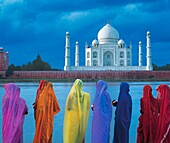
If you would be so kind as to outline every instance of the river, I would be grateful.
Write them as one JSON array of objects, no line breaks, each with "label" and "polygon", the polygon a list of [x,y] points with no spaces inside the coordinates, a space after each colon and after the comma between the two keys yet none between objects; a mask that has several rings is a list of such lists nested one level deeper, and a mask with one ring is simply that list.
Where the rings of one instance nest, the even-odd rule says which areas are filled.
[{"label": "river", "polygon": [[[33,140],[35,129],[35,120],[34,122],[32,103],[34,102],[37,88],[38,88],[39,83],[24,82],[20,83],[19,82],[15,84],[18,85],[21,89],[21,91],[20,96],[26,100],[26,103],[28,107],[29,111],[28,115],[25,116],[24,127],[24,143],[31,143]],[[142,90],[144,85],[149,84],[152,86],[153,90],[153,95],[156,96],[156,87],[162,83],[167,84],[170,86],[170,82],[128,82],[130,86],[130,93],[132,97],[132,117],[130,129],[130,143],[135,143],[136,141],[136,137],[138,122],[138,118],[140,114],[139,112],[140,108],[140,99],[142,95]],[[62,143],[63,132],[63,122],[65,109],[65,105],[67,96],[68,95],[73,83],[53,83],[54,90],[60,106],[61,110],[55,117],[54,121],[53,138],[53,143]],[[118,98],[120,82],[111,82],[109,83],[108,84],[108,91],[110,95],[112,100]],[[92,102],[93,104],[96,87],[95,88],[96,83],[94,82],[84,82],[83,85],[83,90],[89,93],[90,93],[90,101],[92,105]],[[86,143],[90,143],[91,141],[92,116],[93,112],[91,110],[88,122],[85,139]],[[3,83],[0,83],[0,106],[1,110],[0,119],[1,124],[0,125],[0,133],[2,136],[2,98],[4,94],[4,90]],[[114,121],[114,117],[115,107],[113,107],[113,112],[111,126],[110,139],[110,143],[112,142],[113,138]],[[2,138],[0,138],[0,142],[2,142]]]}]

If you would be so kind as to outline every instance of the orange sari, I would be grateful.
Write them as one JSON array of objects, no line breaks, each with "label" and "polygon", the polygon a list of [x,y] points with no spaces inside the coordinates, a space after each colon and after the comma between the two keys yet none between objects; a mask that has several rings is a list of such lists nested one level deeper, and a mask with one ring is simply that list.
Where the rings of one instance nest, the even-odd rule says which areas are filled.
[{"label": "orange sari", "polygon": [[37,101],[40,95],[44,88],[44,87],[47,83],[47,81],[45,80],[41,80],[39,86],[37,90],[35,102],[33,103],[34,113],[34,120],[36,116],[37,102]]},{"label": "orange sari", "polygon": [[38,99],[36,105],[37,105],[35,117],[36,123],[36,129],[34,137],[33,143],[52,143],[52,134],[54,121],[54,117],[60,110],[60,108],[56,97],[54,92],[53,87],[51,82],[48,82],[47,85],[45,85],[43,90]]}]

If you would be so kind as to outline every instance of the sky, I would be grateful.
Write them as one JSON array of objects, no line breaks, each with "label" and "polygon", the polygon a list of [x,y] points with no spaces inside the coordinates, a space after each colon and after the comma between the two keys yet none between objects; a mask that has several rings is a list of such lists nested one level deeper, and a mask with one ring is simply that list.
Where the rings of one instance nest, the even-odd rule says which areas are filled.
[{"label": "sky", "polygon": [[34,61],[39,53],[43,61],[48,62],[51,66],[53,68],[63,69],[64,65],[65,45],[65,35],[67,31],[70,33],[70,47],[71,65],[74,66],[75,50],[75,44],[77,40],[79,42],[80,62],[80,66],[83,66],[85,62],[85,45],[86,41],[90,45],[93,40],[97,39],[97,35],[100,29],[107,24],[108,19],[111,25],[119,32],[119,37],[124,40],[127,45],[131,42],[132,44],[133,65],[138,65],[138,45],[139,41],[142,41],[143,62],[144,66],[146,63],[146,32],[150,30],[151,34],[152,62],[159,66],[170,64],[170,0],[92,0],[0,0],[0,47],[3,47],[4,51],[8,51],[9,55],[9,64],[20,65],[26,64],[30,61]]}]

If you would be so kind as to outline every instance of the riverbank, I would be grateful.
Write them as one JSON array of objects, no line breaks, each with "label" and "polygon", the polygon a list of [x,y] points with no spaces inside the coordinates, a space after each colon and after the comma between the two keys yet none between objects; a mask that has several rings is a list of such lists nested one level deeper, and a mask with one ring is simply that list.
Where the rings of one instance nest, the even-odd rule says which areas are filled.
[{"label": "riverbank", "polygon": [[43,79],[46,80],[53,82],[72,82],[76,79],[81,79],[85,82],[95,82],[101,79],[107,81],[107,82],[124,81],[134,81],[138,82],[142,81],[170,81],[170,71],[14,71],[12,75],[10,77],[6,78],[5,77],[3,74],[6,74],[0,72],[1,75],[3,75],[0,80],[0,82],[38,82]]},{"label": "riverbank", "polygon": [[[11,79],[7,78],[9,79],[0,79],[0,83],[4,83],[15,82],[39,82],[41,80],[46,80],[52,82],[73,82],[77,79],[58,79],[44,78],[40,78],[24,79],[25,78],[21,79]],[[115,79],[117,80],[113,79],[99,79],[95,78],[97,79],[80,79],[84,82],[97,82],[99,80],[105,80],[107,82],[120,82],[124,81],[131,82],[149,82],[164,81],[170,81],[168,78],[167,80],[163,79],[156,80],[150,79]]]}]

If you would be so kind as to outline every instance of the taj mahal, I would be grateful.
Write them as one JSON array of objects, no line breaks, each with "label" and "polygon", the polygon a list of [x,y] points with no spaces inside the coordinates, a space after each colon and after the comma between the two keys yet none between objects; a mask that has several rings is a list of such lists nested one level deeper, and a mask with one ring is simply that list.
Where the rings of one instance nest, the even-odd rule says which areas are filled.
[{"label": "taj mahal", "polygon": [[143,71],[147,70],[148,71],[153,70],[152,64],[151,47],[151,40],[150,33],[148,30],[146,37],[146,65],[143,65],[142,60],[142,44],[141,40],[139,43],[138,58],[138,66],[133,66],[132,63],[132,46],[131,42],[127,47],[124,41],[125,40],[123,40],[119,38],[119,34],[117,30],[113,27],[112,27],[110,23],[108,23],[99,31],[97,37],[99,38],[93,40],[91,46],[89,46],[86,42],[85,47],[85,66],[79,66],[79,44],[80,43],[76,42],[75,47],[75,65],[73,66],[70,65],[70,36],[69,32],[66,32],[66,36],[65,55],[65,64],[64,69],[65,71],[84,70],[98,71],[105,70],[115,70],[119,71],[134,70],[139,70]]}]

